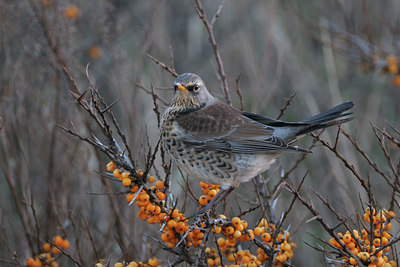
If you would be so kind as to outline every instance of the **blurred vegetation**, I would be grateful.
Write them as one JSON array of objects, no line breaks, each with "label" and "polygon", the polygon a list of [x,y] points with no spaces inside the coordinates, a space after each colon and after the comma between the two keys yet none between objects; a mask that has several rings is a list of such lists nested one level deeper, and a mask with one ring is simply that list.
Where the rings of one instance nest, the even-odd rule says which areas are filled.
[{"label": "blurred vegetation", "polygon": [[[124,194],[111,193],[122,191],[119,185],[101,177],[97,172],[103,172],[108,159],[98,151],[60,130],[57,125],[67,126],[87,135],[100,134],[94,123],[78,108],[70,94],[71,82],[66,76],[62,66],[66,66],[79,87],[86,89],[85,65],[89,64],[90,74],[108,104],[120,100],[112,108],[139,166],[145,162],[148,141],[154,146],[158,140],[158,131],[152,96],[138,87],[154,87],[161,99],[170,100],[173,91],[156,89],[171,87],[174,77],[150,59],[147,53],[168,65],[173,65],[178,73],[192,72],[200,75],[214,95],[224,99],[216,74],[217,66],[207,32],[191,1],[102,1],[27,0],[21,1],[0,0],[0,196],[0,256],[2,266],[15,266],[14,258],[24,263],[26,258],[38,254],[39,246],[56,235],[67,237],[71,244],[69,253],[89,265],[101,258],[113,263],[119,260],[146,260],[154,256],[168,261],[170,256],[151,240],[151,236],[158,236],[158,229],[139,220],[136,216],[136,207],[126,205]],[[231,90],[233,105],[239,109],[241,103],[235,87],[238,79],[246,110],[276,117],[288,97],[298,92],[282,118],[291,121],[305,119],[345,100],[355,101],[354,120],[342,127],[353,136],[357,132],[358,144],[386,172],[390,171],[387,160],[375,138],[370,122],[382,129],[390,123],[399,129],[400,87],[392,86],[393,74],[388,73],[387,66],[380,68],[367,67],[373,56],[385,61],[388,54],[400,58],[400,1],[248,1],[226,0],[214,27],[215,34]],[[302,190],[307,194],[313,188],[328,199],[345,217],[351,218],[356,211],[362,213],[360,199],[366,200],[367,195],[348,169],[327,149],[318,144],[289,178],[295,184],[309,171]],[[286,222],[297,245],[292,264],[296,266],[320,266],[324,260],[324,255],[305,244],[321,244],[309,232],[328,240],[328,235],[316,221],[307,221],[313,216],[297,201]],[[393,198],[391,189],[345,138],[340,137],[338,148],[371,184],[380,208],[388,208]],[[172,176],[172,194],[180,199],[179,209],[187,206],[185,213],[194,214],[195,206],[184,203],[186,185],[179,171],[174,169]],[[263,176],[277,183],[282,170],[289,169],[300,156],[293,152],[280,156],[275,166]],[[374,47],[367,59],[347,36],[356,36]],[[277,216],[288,208],[292,195],[284,190],[279,197],[276,207]],[[234,195],[238,202],[238,196],[251,197],[252,182],[239,186]],[[316,200],[315,207],[329,223],[335,224],[335,217]],[[218,8],[220,1],[203,1],[209,20]],[[259,209],[244,218],[254,227],[263,214]],[[399,147],[388,145],[395,166],[399,163]],[[334,144],[337,129],[329,129],[321,136]],[[200,194],[199,182],[189,178],[189,184],[196,194]],[[73,262],[66,257],[58,259],[60,266],[73,266]],[[236,201],[232,201],[228,210],[230,215],[237,215]],[[331,24],[349,34],[345,37],[330,29]],[[299,145],[309,147],[313,137],[306,137]],[[243,210],[252,205],[243,202]]]}]

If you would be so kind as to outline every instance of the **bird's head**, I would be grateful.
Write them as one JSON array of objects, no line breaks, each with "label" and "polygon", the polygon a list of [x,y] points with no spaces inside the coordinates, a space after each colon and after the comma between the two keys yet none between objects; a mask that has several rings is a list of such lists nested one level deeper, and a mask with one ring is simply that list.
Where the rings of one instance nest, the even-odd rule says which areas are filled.
[{"label": "bird's head", "polygon": [[215,98],[209,93],[202,79],[198,75],[190,73],[185,73],[178,76],[174,82],[174,86],[175,94],[170,106],[183,110],[198,109],[202,108],[214,102]]}]

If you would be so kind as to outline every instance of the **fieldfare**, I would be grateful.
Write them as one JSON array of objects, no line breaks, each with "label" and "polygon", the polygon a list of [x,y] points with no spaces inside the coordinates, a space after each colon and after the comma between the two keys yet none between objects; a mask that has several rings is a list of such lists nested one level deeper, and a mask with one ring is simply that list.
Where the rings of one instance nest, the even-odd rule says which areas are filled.
[{"label": "fieldfare", "polygon": [[163,147],[176,162],[179,167],[190,175],[207,183],[217,184],[221,185],[221,194],[229,192],[238,184],[246,181],[267,170],[279,155],[285,151],[312,152],[306,149],[290,145],[309,132],[346,122],[353,119],[345,116],[352,114],[345,112],[354,106],[353,102],[348,101],[320,114],[299,122],[287,122],[272,119],[256,114],[238,110],[220,101],[210,94],[201,78],[197,75],[189,73],[178,75],[174,83],[175,94],[169,106],[163,114],[160,128]]}]

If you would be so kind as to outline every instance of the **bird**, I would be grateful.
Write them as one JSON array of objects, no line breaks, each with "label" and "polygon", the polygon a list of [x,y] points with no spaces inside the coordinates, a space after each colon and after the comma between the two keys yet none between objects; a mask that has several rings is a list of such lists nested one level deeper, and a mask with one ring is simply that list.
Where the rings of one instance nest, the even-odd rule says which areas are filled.
[{"label": "bird", "polygon": [[160,126],[161,141],[163,148],[174,160],[179,168],[191,176],[209,184],[221,185],[220,197],[224,197],[232,191],[238,184],[246,182],[269,169],[279,155],[286,151],[294,151],[304,153],[312,153],[308,150],[291,144],[310,132],[351,121],[351,112],[346,112],[354,106],[353,101],[346,101],[320,114],[299,122],[288,122],[272,119],[258,114],[241,111],[219,100],[210,93],[202,79],[198,75],[191,73],[185,73],[178,75],[174,82],[174,96],[162,116]]}]

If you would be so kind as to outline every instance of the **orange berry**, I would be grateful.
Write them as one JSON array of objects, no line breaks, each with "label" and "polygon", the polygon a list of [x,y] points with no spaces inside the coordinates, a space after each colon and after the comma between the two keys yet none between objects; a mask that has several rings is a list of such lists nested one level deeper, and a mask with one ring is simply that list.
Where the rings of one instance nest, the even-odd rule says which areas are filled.
[{"label": "orange berry", "polygon": [[130,174],[130,172],[124,171],[126,172],[122,172],[121,176],[122,180],[124,178],[128,178]]},{"label": "orange berry", "polygon": [[369,258],[370,257],[369,253],[365,252],[361,252],[356,255],[363,261],[366,262]]},{"label": "orange berry", "polygon": [[36,258],[34,261],[33,265],[31,266],[36,267],[41,267],[42,265],[42,261],[41,263],[40,259]]},{"label": "orange berry", "polygon": [[342,239],[344,243],[348,243],[351,242],[351,238],[352,239],[350,234],[344,234]]},{"label": "orange berry", "polygon": [[97,59],[101,58],[103,52],[101,47],[97,45],[92,46],[89,50],[88,53],[90,57],[91,58],[96,60]]},{"label": "orange berry", "polygon": [[141,170],[137,170],[137,174],[140,176],[143,176],[144,172]]},{"label": "orange berry", "polygon": [[139,196],[140,200],[144,202],[149,201],[150,197],[147,193],[144,193]]},{"label": "orange berry", "polygon": [[155,205],[155,210],[154,208],[153,214],[158,215],[161,213],[161,207],[157,205]]},{"label": "orange berry", "polygon": [[151,266],[156,267],[158,264],[158,260],[154,258],[150,258],[152,259],[149,259],[148,264]]},{"label": "orange berry", "polygon": [[113,171],[113,176],[116,178],[121,178],[121,174],[122,175],[119,170],[118,168]]},{"label": "orange berry", "polygon": [[269,223],[268,225],[268,222],[266,218],[262,218],[258,225],[258,227],[268,227]]},{"label": "orange berry", "polygon": [[[395,213],[392,211],[387,211],[385,214],[388,219],[393,219],[395,217]],[[398,77],[399,77],[400,80],[400,76],[395,76]]]},{"label": "orange berry", "polygon": [[350,257],[349,263],[352,265],[357,265],[358,264],[357,260],[356,260],[352,257]]},{"label": "orange berry", "polygon": [[222,237],[221,237],[217,239],[217,243],[219,247],[221,247],[225,245],[225,239]]},{"label": "orange berry", "polygon": [[358,255],[356,254],[359,253],[359,249],[355,247],[350,250],[354,255]]},{"label": "orange berry", "polygon": [[236,238],[240,238],[242,235],[241,231],[237,230],[235,230],[233,234],[234,237]]},{"label": "orange berry", "polygon": [[130,203],[133,199],[135,195],[133,194],[128,194],[126,197],[126,201]]},{"label": "orange berry", "polygon": [[241,219],[239,217],[236,217],[232,218],[231,222],[235,228],[240,224],[241,224]]},{"label": "orange berry", "polygon": [[242,262],[244,263],[248,263],[250,261],[250,257],[246,255],[245,254],[242,258]]},{"label": "orange berry", "polygon": [[166,194],[160,191],[157,191],[156,193],[156,197],[160,200],[164,200],[166,198]]},{"label": "orange berry", "polygon": [[172,214],[172,218],[177,218],[179,215],[179,211],[176,209],[173,210],[171,216]]},{"label": "orange berry", "polygon": [[231,253],[232,254],[227,255],[227,260],[230,262],[235,262],[236,261],[236,257]]},{"label": "orange berry", "polygon": [[51,247],[52,246],[48,243],[44,243],[42,247],[43,249],[43,251],[48,252],[50,251]]},{"label": "orange berry", "polygon": [[380,238],[376,238],[373,240],[373,244],[375,247],[379,247],[381,242],[380,243]]},{"label": "orange berry", "polygon": [[237,259],[238,258],[242,258],[245,254],[246,253],[242,250],[238,250],[236,254]]},{"label": "orange berry", "polygon": [[345,245],[350,249],[354,249],[356,246],[356,244],[354,242],[350,242]]},{"label": "orange berry", "polygon": [[28,258],[26,261],[26,265],[29,267],[34,265],[35,261],[33,258]]},{"label": "orange berry", "polygon": [[381,235],[381,230],[379,229],[375,229],[374,232],[374,236],[376,237],[380,237]]},{"label": "orange berry", "polygon": [[221,215],[220,213],[219,218],[223,220],[227,220],[226,216],[222,214]]},{"label": "orange berry", "polygon": [[229,226],[225,228],[225,232],[228,234],[233,234],[235,230],[234,229],[232,226]]},{"label": "orange berry", "polygon": [[236,230],[243,231],[244,229],[244,227],[242,223],[238,224],[235,228]]},{"label": "orange berry", "polygon": [[175,228],[177,232],[181,234],[185,233],[187,229],[187,225],[183,222],[179,222],[177,223]]},{"label": "orange berry", "polygon": [[391,237],[391,236],[388,232],[384,231],[382,234],[382,236],[386,238],[388,241]]},{"label": "orange berry", "polygon": [[124,265],[122,263],[118,262],[114,264],[114,267],[123,267]]},{"label": "orange berry", "polygon": [[56,247],[53,246],[51,249],[51,253],[54,254],[59,254],[60,252],[60,250]]},{"label": "orange berry", "polygon": [[163,212],[158,215],[158,216],[161,221],[163,221],[167,219],[168,217],[166,213]]},{"label": "orange berry", "polygon": [[135,193],[139,190],[139,186],[138,185],[134,185],[131,189],[132,194],[133,193]]},{"label": "orange berry", "polygon": [[216,226],[212,229],[214,233],[218,234],[222,232],[222,227],[218,226]]},{"label": "orange berry", "polygon": [[397,74],[398,72],[398,61],[396,57],[397,56],[391,55],[390,54],[387,58],[387,61],[388,65],[387,65],[389,73],[393,74]]},{"label": "orange berry", "polygon": [[261,235],[261,239],[265,242],[269,242],[271,239],[271,235],[268,233],[264,233]]},{"label": "orange berry", "polygon": [[246,240],[249,241],[254,239],[254,231],[250,229],[246,231],[249,233],[246,235]]},{"label": "orange berry", "polygon": [[156,179],[155,178],[154,176],[149,176],[148,179],[149,184],[150,183],[154,183]]},{"label": "orange berry", "polygon": [[392,226],[390,222],[386,224],[385,229],[386,230],[390,230]]},{"label": "orange berry", "polygon": [[205,206],[208,202],[207,197],[203,195],[201,197],[200,195],[199,201],[198,201],[200,205]]},{"label": "orange berry", "polygon": [[123,186],[128,187],[130,186],[132,182],[130,178],[123,178],[122,181]]},{"label": "orange berry", "polygon": [[175,234],[173,230],[168,230],[166,233],[166,235],[168,238],[169,239],[175,238]]},{"label": "orange berry", "polygon": [[257,227],[255,228],[254,229],[254,233],[256,236],[260,236],[264,231],[261,227]]},{"label": "orange berry", "polygon": [[53,243],[58,246],[61,246],[63,240],[61,236],[57,235],[58,236],[53,237]]},{"label": "orange berry", "polygon": [[145,210],[146,209],[147,210],[145,211],[152,212],[155,210],[155,205],[150,203],[146,206]]},{"label": "orange berry", "polygon": [[175,220],[169,220],[167,223],[167,225],[169,229],[174,228],[176,227],[177,223]]},{"label": "orange berry", "polygon": [[203,182],[200,182],[200,187],[205,189],[209,187],[209,185]]},{"label": "orange berry", "polygon": [[80,15],[80,8],[75,5],[68,5],[64,11],[64,15],[69,19],[75,19],[79,17]]},{"label": "orange berry", "polygon": [[60,246],[64,249],[68,249],[70,245],[69,241],[65,239],[63,240],[62,241],[62,242]]},{"label": "orange berry", "polygon": [[217,190],[216,189],[212,189],[208,191],[207,198],[209,200],[213,199],[217,194]]},{"label": "orange berry", "polygon": [[155,183],[156,188],[160,190],[164,188],[165,185],[163,181],[160,180]]},{"label": "orange berry", "polygon": [[112,172],[115,170],[115,166],[116,167],[114,162],[112,161],[111,161],[107,163],[106,168],[107,171]]}]

